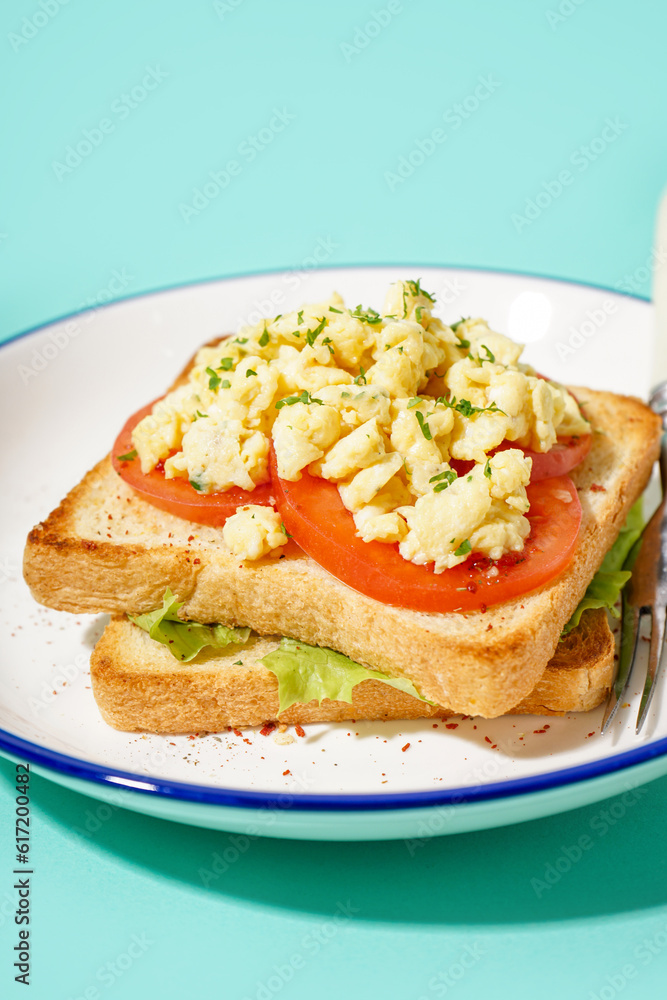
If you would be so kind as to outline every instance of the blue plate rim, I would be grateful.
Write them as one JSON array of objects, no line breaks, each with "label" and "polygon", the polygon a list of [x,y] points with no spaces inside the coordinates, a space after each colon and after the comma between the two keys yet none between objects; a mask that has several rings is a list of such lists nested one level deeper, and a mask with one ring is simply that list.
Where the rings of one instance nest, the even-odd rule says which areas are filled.
[{"label": "blue plate rim", "polygon": [[[374,811],[460,805],[539,792],[593,779],[638,765],[667,754],[667,737],[603,759],[530,777],[497,782],[491,786],[476,785],[438,791],[356,794],[299,794],[228,789],[203,786],[157,778],[148,779],[143,775],[85,761],[44,748],[0,728],[0,752],[72,777],[140,793],[198,803],[240,808],[290,808],[306,811]],[[571,286],[596,289],[648,304],[649,298],[607,286],[550,275],[474,265],[422,263],[416,264],[342,264],[306,270],[353,270],[389,268],[429,268],[505,275],[557,282]],[[94,307],[94,312],[124,302],[190,287],[266,275],[286,273],[285,267],[232,274],[173,284],[120,297]],[[56,324],[91,311],[90,306],[20,331],[0,343],[0,349]]]},{"label": "blue plate rim", "polygon": [[153,777],[109,767],[65,755],[0,730],[0,752],[77,779],[134,792],[201,804],[250,809],[291,809],[299,811],[320,812],[381,811],[430,807],[457,806],[498,799],[505,799],[552,790],[594,779],[649,762],[667,754],[667,737],[600,760],[528,777],[496,782],[488,786],[480,784],[444,790],[390,793],[326,794],[308,794],[241,790],[200,785]]}]

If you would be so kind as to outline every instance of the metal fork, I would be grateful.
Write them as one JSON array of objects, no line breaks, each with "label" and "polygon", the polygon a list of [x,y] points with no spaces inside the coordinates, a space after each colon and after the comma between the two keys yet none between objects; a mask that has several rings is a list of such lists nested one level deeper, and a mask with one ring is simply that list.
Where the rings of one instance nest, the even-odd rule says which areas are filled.
[{"label": "metal fork", "polygon": [[[636,734],[640,733],[646,720],[657,685],[663,656],[667,608],[667,435],[663,434],[659,461],[662,491],[662,501],[626,561],[624,568],[631,569],[633,574],[623,592],[621,638],[618,675],[609,696],[601,730],[602,734],[608,731],[631,681],[636,664],[642,619],[649,616],[651,624],[649,662],[636,723]],[[663,430],[667,430],[667,382],[662,382],[654,389],[648,404],[662,418]]]}]

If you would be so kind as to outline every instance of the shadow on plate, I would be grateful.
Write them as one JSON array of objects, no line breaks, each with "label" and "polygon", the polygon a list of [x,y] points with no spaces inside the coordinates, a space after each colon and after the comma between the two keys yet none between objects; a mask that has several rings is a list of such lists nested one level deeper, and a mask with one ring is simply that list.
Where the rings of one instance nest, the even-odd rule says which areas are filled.
[{"label": "shadow on plate", "polygon": [[[342,905],[352,904],[359,920],[443,926],[467,924],[506,926],[631,913],[667,904],[667,865],[656,846],[662,844],[667,823],[667,777],[609,800],[550,818],[487,831],[415,841],[343,843],[288,841],[230,835],[156,819],[107,805],[35,776],[31,783],[36,826],[41,812],[71,836],[74,850],[113,852],[121,863],[141,864],[146,871],[229,901],[330,916]],[[13,786],[14,765],[0,760],[0,780]]]}]

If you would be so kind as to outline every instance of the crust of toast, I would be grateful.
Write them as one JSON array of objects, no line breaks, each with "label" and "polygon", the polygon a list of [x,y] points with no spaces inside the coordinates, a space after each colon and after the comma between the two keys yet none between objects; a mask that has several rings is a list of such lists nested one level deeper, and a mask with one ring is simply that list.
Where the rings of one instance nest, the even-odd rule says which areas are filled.
[{"label": "crust of toast", "polygon": [[535,687],[555,651],[562,630],[624,522],[630,507],[645,488],[659,449],[661,421],[638,399],[578,388],[574,390],[594,428],[592,451],[573,473],[583,510],[579,539],[572,563],[559,577],[537,591],[479,613],[422,613],[381,604],[338,581],[292,544],[285,547],[285,558],[246,563],[237,561],[222,540],[221,529],[203,527],[159,511],[140,499],[115,473],[108,456],[93,469],[50,516],[28,535],[23,572],[35,598],[47,606],[72,612],[144,613],[159,606],[166,586],[185,604],[180,614],[191,620],[249,626],[262,635],[289,635],[308,643],[337,649],[354,660],[393,676],[408,676],[423,695],[454,712],[495,718],[519,704]]},{"label": "crust of toast", "polygon": [[[278,646],[279,637],[253,637],[244,645],[229,646],[224,652],[201,652],[191,663],[180,663],[161,645],[124,617],[115,617],[107,627],[91,656],[91,676],[93,692],[104,721],[119,730],[163,733],[217,732],[227,728],[259,725],[275,720],[290,724],[358,720],[416,719],[442,717],[447,709],[422,702],[379,681],[364,681],[353,689],[353,704],[329,700],[296,705],[279,715],[278,684],[276,676],[258,661]],[[614,675],[614,643],[605,611],[585,611],[580,625],[562,642],[534,690],[511,714],[561,715],[570,711],[587,711],[597,706],[607,695]]]}]

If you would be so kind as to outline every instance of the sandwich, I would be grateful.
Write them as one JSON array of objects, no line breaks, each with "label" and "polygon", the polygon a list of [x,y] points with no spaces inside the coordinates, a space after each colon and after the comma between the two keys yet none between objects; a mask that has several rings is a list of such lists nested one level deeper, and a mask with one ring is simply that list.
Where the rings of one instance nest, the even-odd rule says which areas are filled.
[{"label": "sandwich", "polygon": [[111,451],[28,536],[23,572],[36,600],[59,610],[113,615],[90,660],[93,692],[105,721],[127,731],[188,732],[285,722],[298,724],[346,719],[426,718],[457,713],[491,718],[511,712],[550,714],[591,710],[604,699],[614,677],[614,643],[607,619],[629,574],[622,566],[642,527],[637,505],[660,447],[661,421],[638,399],[554,383],[520,360],[522,347],[475,317],[446,323],[434,315],[435,298],[415,280],[392,284],[382,309],[348,308],[338,294],[203,346],[163,397],[128,418]]}]

